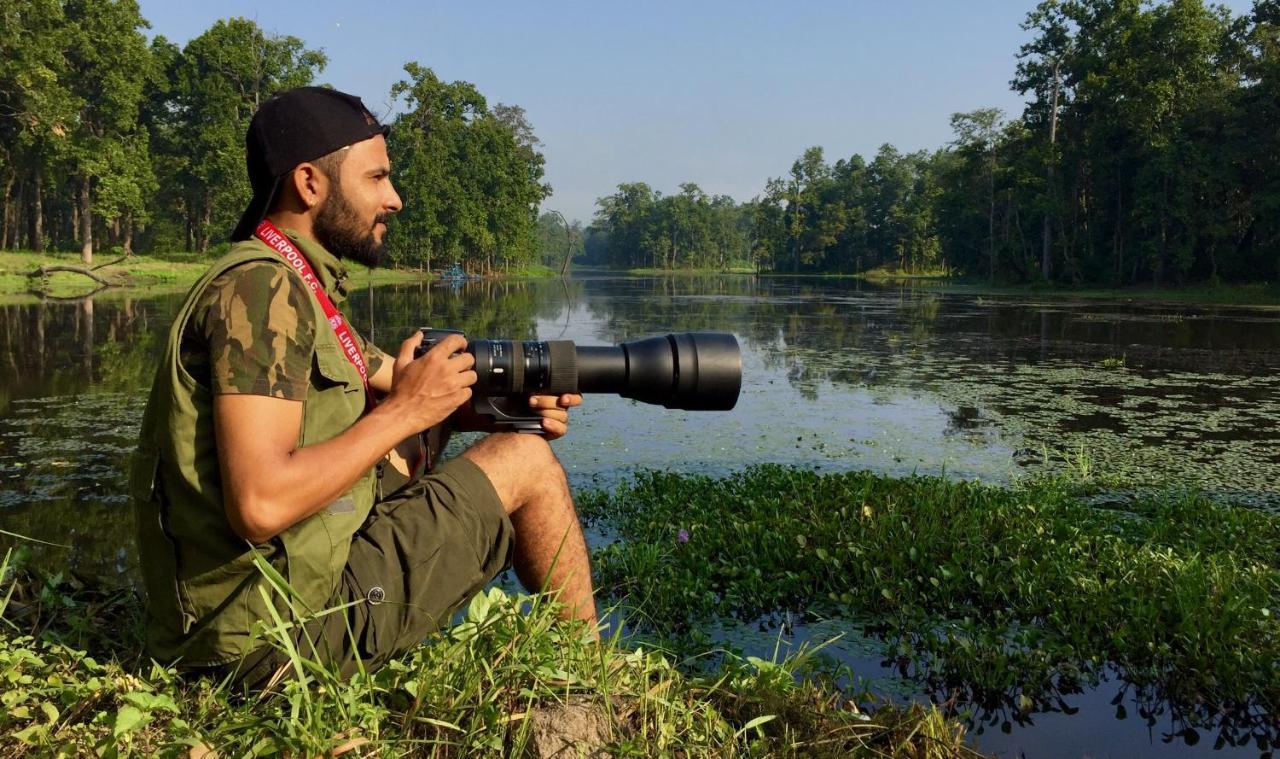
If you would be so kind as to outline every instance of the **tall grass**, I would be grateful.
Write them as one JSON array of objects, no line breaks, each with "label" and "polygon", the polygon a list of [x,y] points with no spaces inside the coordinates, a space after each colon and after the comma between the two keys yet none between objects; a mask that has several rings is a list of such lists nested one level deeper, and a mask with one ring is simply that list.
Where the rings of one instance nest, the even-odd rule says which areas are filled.
[{"label": "tall grass", "polygon": [[[16,571],[8,555],[0,566],[4,589],[0,611],[0,756],[86,755],[251,756],[415,755],[430,756],[537,755],[539,715],[577,712],[592,716],[604,751],[617,756],[802,756],[893,755],[937,757],[973,754],[962,745],[963,729],[933,709],[885,707],[871,715],[822,682],[797,676],[808,669],[807,654],[775,662],[730,658],[716,673],[686,676],[661,651],[624,647],[616,636],[597,643],[583,626],[559,621],[553,601],[544,596],[511,596],[495,588],[473,598],[462,621],[375,673],[359,673],[345,682],[298,645],[294,626],[281,618],[265,621],[261,630],[268,642],[287,654],[286,673],[270,692],[244,697],[226,682],[180,678],[173,670],[146,662],[138,654],[139,605],[131,593],[83,589],[64,579]],[[281,576],[266,572],[278,606],[287,607],[293,595]]]}]

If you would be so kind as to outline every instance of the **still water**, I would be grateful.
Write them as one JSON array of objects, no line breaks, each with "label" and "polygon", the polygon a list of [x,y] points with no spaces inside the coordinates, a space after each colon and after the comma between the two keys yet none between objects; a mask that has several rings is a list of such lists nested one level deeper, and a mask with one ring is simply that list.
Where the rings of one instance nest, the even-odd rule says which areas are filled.
[{"label": "still water", "polygon": [[[1280,497],[1280,309],[1178,306],[962,295],[924,286],[871,284],[844,280],[733,277],[626,278],[598,275],[573,280],[380,287],[355,293],[347,309],[359,328],[389,350],[418,326],[459,327],[475,337],[570,339],[583,344],[605,344],[673,330],[733,331],[743,346],[743,394],[733,412],[677,412],[605,396],[589,397],[556,449],[576,487],[609,486],[641,467],[724,474],[759,461],[902,474],[916,472],[1004,483],[1053,470],[1118,483],[1118,498],[1136,487],[1194,487],[1246,508],[1277,509]],[[114,298],[0,308],[0,528],[70,548],[43,548],[37,559],[86,574],[132,575],[132,518],[123,495],[126,467],[152,373],[180,293],[142,299]],[[1116,721],[1111,698],[1126,686],[1116,683],[1064,698],[1081,713],[1032,715],[1032,725],[1011,725],[1006,735],[1000,714],[974,741],[984,751],[1037,756],[1100,754],[1216,755],[1210,739],[1188,747],[1167,707],[1151,727],[1143,720]],[[898,681],[854,640],[837,645],[834,652],[866,675],[911,697],[911,683]],[[747,649],[767,643],[740,629],[724,633]],[[1150,712],[1142,694],[1125,692],[1118,705]]]}]

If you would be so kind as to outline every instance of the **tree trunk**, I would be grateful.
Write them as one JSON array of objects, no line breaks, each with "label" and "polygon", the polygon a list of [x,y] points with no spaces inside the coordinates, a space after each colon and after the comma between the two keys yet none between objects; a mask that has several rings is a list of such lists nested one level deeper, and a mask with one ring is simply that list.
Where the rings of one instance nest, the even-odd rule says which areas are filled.
[{"label": "tree trunk", "polygon": [[1159,256],[1154,277],[1155,283],[1158,287],[1163,284],[1168,263],[1168,249],[1167,245],[1168,231],[1168,177],[1166,173],[1162,180],[1162,189],[1160,219],[1160,233]]},{"label": "tree trunk", "polygon": [[122,243],[125,256],[131,256],[133,253],[132,245],[134,232],[134,224],[132,215],[127,215],[124,220],[123,225]]},{"label": "tree trunk", "polygon": [[1113,238],[1113,253],[1117,262],[1117,284],[1122,286],[1124,284],[1123,275],[1123,251],[1122,228],[1122,196],[1121,187],[1117,187],[1116,204],[1116,218],[1114,223]]},{"label": "tree trunk", "polygon": [[11,248],[17,250],[22,249],[24,241],[29,242],[29,218],[27,196],[27,190],[28,182],[23,179],[18,181],[14,196],[13,227],[11,233]]},{"label": "tree trunk", "polygon": [[92,264],[93,251],[91,193],[90,179],[87,175],[82,178],[79,190],[79,213],[81,252],[81,262],[87,265]]},{"label": "tree trunk", "polygon": [[11,196],[14,177],[11,172],[6,178],[3,193],[3,206],[0,212],[0,248],[8,247],[8,243],[11,226],[10,222],[13,205],[11,202]]},{"label": "tree trunk", "polygon": [[69,233],[70,237],[67,239],[76,240],[80,232],[80,206],[77,198],[75,201],[69,204],[71,209],[71,225],[69,229],[64,229],[64,232]]},{"label": "tree trunk", "polygon": [[212,208],[213,202],[211,193],[206,192],[203,200],[200,219],[197,230],[197,238],[198,254],[203,255],[207,252],[210,236],[209,230],[211,226]]},{"label": "tree trunk", "polygon": [[994,186],[994,155],[988,169],[989,189],[989,220],[988,229],[990,268],[990,280],[994,283],[996,268],[996,251],[994,233],[994,211],[995,207]]},{"label": "tree trunk", "polygon": [[33,250],[40,252],[45,248],[42,198],[43,192],[43,169],[38,165],[34,170],[31,203],[32,211],[31,244]]},{"label": "tree trunk", "polygon": [[1054,171],[1056,160],[1056,135],[1058,115],[1059,81],[1059,64],[1055,60],[1053,68],[1053,83],[1051,104],[1049,144],[1049,153],[1046,169],[1046,207],[1043,218],[1042,231],[1042,255],[1041,266],[1042,276],[1045,280],[1049,280],[1051,276],[1051,253],[1052,239],[1050,211],[1049,202],[1054,194]]}]

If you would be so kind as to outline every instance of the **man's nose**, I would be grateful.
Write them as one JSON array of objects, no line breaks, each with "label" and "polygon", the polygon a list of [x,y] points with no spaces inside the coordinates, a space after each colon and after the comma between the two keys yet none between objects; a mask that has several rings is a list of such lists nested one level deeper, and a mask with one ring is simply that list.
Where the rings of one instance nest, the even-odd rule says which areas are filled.
[{"label": "man's nose", "polygon": [[388,213],[397,213],[402,209],[403,205],[400,197],[394,186],[389,184],[390,191],[389,196],[384,203],[384,207]]}]

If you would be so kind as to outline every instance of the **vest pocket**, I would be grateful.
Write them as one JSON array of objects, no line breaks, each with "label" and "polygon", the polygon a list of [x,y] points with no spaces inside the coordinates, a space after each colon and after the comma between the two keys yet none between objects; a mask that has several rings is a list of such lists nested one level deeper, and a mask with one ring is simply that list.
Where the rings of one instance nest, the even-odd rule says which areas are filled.
[{"label": "vest pocket", "polygon": [[137,502],[145,502],[151,500],[155,492],[155,484],[159,467],[159,457],[156,451],[149,446],[139,448],[132,462],[128,486],[129,495]]},{"label": "vest pocket", "polygon": [[[161,494],[154,490],[156,460],[152,457],[151,463],[137,462],[131,477],[131,495],[134,507],[136,539],[142,559],[143,579],[148,613],[146,638],[153,654],[162,658],[179,643],[174,635],[187,633],[194,620],[183,607],[178,579],[179,573],[177,547],[167,528]],[[143,467],[151,468],[151,474],[139,474]]]},{"label": "vest pocket", "polygon": [[342,385],[344,389],[349,391],[362,389],[362,384],[355,368],[341,352],[337,345],[318,341],[315,350],[315,368],[328,385]]}]

